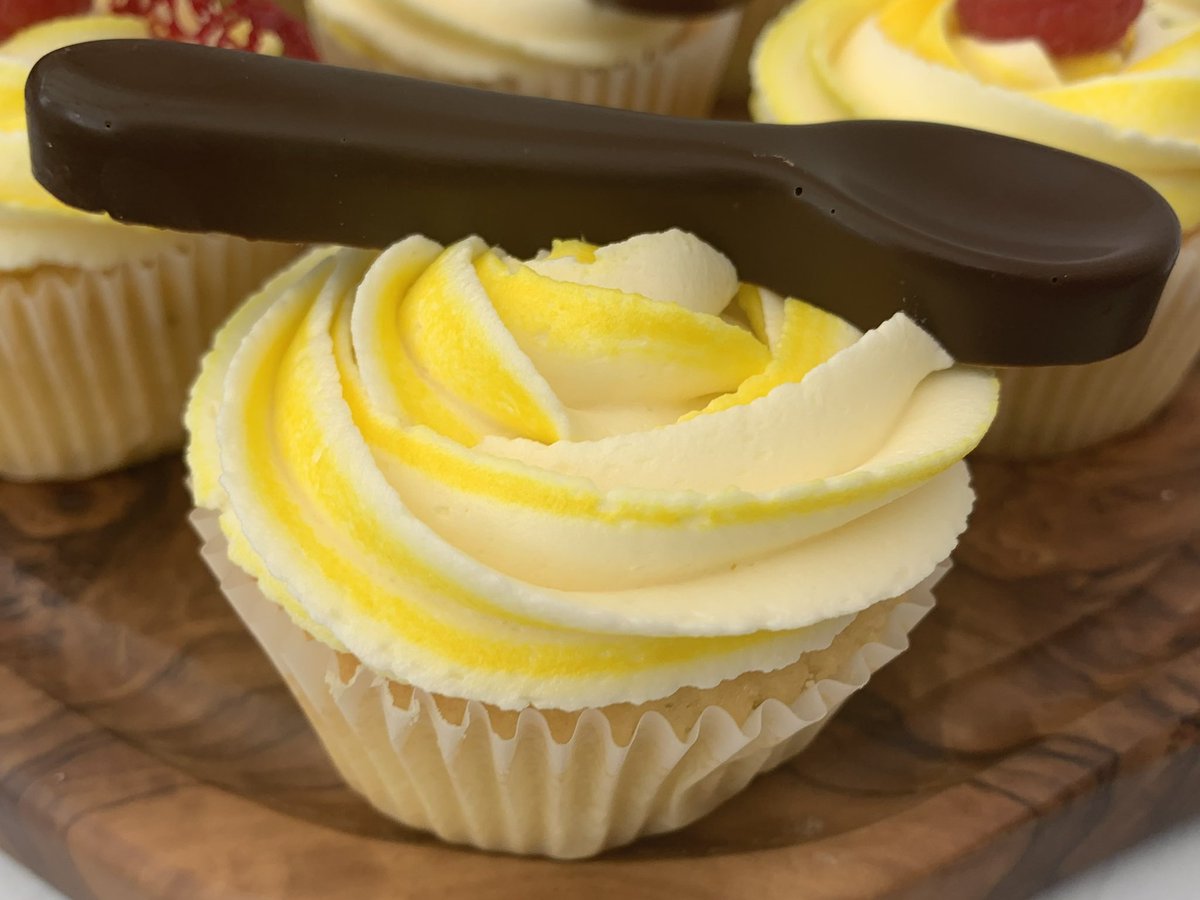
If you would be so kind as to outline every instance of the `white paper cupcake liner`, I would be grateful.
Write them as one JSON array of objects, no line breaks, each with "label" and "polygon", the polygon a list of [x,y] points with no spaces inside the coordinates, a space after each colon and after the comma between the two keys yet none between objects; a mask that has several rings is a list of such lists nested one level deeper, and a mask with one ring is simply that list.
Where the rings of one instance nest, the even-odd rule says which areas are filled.
[{"label": "white paper cupcake liner", "polygon": [[[518,94],[543,97],[654,113],[700,117],[711,111],[741,18],[738,8],[691,23],[681,39],[649,57],[603,69],[579,68],[548,65],[537,73],[515,74],[493,82],[461,81],[465,85]],[[322,17],[310,7],[310,26],[323,61],[338,65],[443,81],[450,80],[407,64],[402,59],[366,53],[342,40],[323,24]]]},{"label": "white paper cupcake liner", "polygon": [[0,275],[0,471],[0,477],[19,480],[82,478],[150,457],[183,443],[182,413],[188,389],[215,329],[232,309],[298,251],[295,247],[207,235],[180,237],[179,244],[156,257],[101,271],[49,267],[28,273]]},{"label": "white paper cupcake liner", "polygon": [[1000,370],[1001,400],[998,417],[977,452],[987,455],[1012,458],[1032,458],[1058,455],[1086,448],[1130,431],[1146,423],[1174,397],[1200,353],[1200,231],[1187,238],[1147,336],[1137,347],[1115,358],[1083,366],[1045,367]]},{"label": "white paper cupcake liner", "polygon": [[790,705],[771,698],[757,706],[740,722],[720,706],[706,706],[683,738],[660,712],[643,712],[623,741],[614,737],[614,726],[602,710],[584,710],[570,732],[554,736],[552,714],[526,708],[501,733],[483,703],[468,702],[459,722],[446,717],[435,696],[407,687],[398,695],[396,686],[310,637],[260,591],[254,579],[229,561],[217,513],[200,509],[191,520],[203,540],[202,555],[219,580],[222,590],[284,677],[346,782],[385,815],[450,842],[489,850],[563,858],[583,858],[647,835],[678,829],[703,816],[742,789],[757,775],[776,767],[809,745],[832,715],[872,674],[907,648],[909,633],[933,606],[932,588],[949,568],[949,563],[891,607],[872,641],[849,651],[832,676],[810,682]]}]

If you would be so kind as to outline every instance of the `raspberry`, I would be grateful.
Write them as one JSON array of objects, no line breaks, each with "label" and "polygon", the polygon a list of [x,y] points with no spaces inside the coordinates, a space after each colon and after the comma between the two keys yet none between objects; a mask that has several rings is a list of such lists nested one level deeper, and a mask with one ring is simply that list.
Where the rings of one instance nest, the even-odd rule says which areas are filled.
[{"label": "raspberry", "polygon": [[1062,57],[1092,53],[1116,48],[1143,9],[1144,0],[957,0],[956,9],[959,23],[963,32],[972,36],[990,40],[1038,39],[1053,57]]},{"label": "raspberry", "polygon": [[314,60],[317,56],[310,36],[304,24],[281,10],[270,0],[96,0],[97,10],[114,13],[137,15],[147,20],[155,37],[185,42]]},{"label": "raspberry", "polygon": [[64,16],[77,14],[87,11],[91,5],[90,0],[0,0],[0,40],[5,40],[18,31],[38,22]]}]

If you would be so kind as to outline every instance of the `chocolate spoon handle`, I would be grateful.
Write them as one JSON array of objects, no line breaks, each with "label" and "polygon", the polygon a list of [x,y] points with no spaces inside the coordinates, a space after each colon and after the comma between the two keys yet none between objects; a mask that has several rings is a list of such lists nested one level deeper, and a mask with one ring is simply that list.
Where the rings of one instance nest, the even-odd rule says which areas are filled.
[{"label": "chocolate spoon handle", "polygon": [[922,323],[962,361],[1004,365],[1078,363],[1115,355],[1141,340],[1179,247],[1179,224],[1168,205],[1144,183],[1125,172],[1039,146],[957,128],[897,122],[788,127],[666,118],[513,96],[287,60],[161,42],[119,41],[72,46],[43,58],[30,76],[26,93],[33,164],[37,179],[64,202],[130,222],[267,239],[383,246],[413,231],[447,242],[475,232],[519,255],[530,254],[558,235],[608,243],[641,231],[680,227],[694,232],[731,256],[744,278],[821,305],[867,328],[902,309]]}]

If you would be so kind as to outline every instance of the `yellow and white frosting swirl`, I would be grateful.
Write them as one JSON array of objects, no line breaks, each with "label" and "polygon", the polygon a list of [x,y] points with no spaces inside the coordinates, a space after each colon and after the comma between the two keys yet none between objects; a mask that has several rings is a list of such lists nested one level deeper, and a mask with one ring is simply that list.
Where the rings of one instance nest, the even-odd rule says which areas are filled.
[{"label": "yellow and white frosting swirl", "polygon": [[153,257],[179,243],[182,236],[172,232],[120,224],[106,216],[86,213],[65,206],[39,185],[32,175],[24,103],[24,88],[30,69],[44,54],[68,45],[92,40],[151,37],[145,21],[129,16],[81,16],[52,20],[20,32],[0,45],[0,271],[21,271],[48,265],[100,270],[131,260]]},{"label": "yellow and white frosting swirl", "polygon": [[1056,146],[1125,168],[1152,184],[1172,203],[1186,231],[1200,226],[1200,3],[1195,0],[1150,0],[1122,46],[1115,51],[1061,60],[1050,57],[1038,41],[987,42],[960,33],[951,0],[805,0],[788,9],[761,38],[752,63],[755,118],[767,122],[805,123],[858,118],[919,119],[979,128]]},{"label": "yellow and white frosting swirl", "polygon": [[367,53],[404,61],[411,68],[433,76],[461,81],[491,82],[509,76],[542,71],[547,65],[574,68],[606,68],[640,59],[676,42],[687,31],[686,19],[644,16],[601,7],[592,0],[308,0],[310,14],[338,39]]},{"label": "yellow and white frosting swirl", "polygon": [[316,639],[352,652],[377,673],[438,693],[514,707],[571,709],[660,698],[684,686],[708,687],[747,671],[774,671],[831,642],[857,612],[918,585],[952,551],[974,501],[962,458],[979,442],[996,411],[997,385],[987,372],[957,366],[927,333],[900,315],[867,334],[810,305],[741,284],[727,258],[692,236],[675,230],[601,248],[570,240],[525,263],[472,237],[447,248],[415,235],[381,253],[344,249],[315,251],[250,300],[221,331],[192,394],[189,459],[198,504],[220,511],[233,558]]}]

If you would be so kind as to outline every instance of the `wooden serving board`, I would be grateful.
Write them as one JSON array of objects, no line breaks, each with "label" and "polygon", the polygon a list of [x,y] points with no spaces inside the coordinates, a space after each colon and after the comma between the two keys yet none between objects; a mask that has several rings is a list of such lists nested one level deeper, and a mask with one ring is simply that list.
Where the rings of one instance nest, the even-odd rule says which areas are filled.
[{"label": "wooden serving board", "polygon": [[1200,808],[1200,375],[1165,416],[1134,438],[1059,463],[1025,466],[978,463],[979,509],[935,613],[916,631],[914,647],[852,701],[811,749],[694,827],[585,863],[566,864],[488,855],[446,846],[387,822],[342,786],[280,681],[224,602],[196,555],[180,463],[173,458],[89,483],[67,486],[0,486],[0,845],[74,898],[143,898],[531,898],[915,898],[1021,898]]}]

